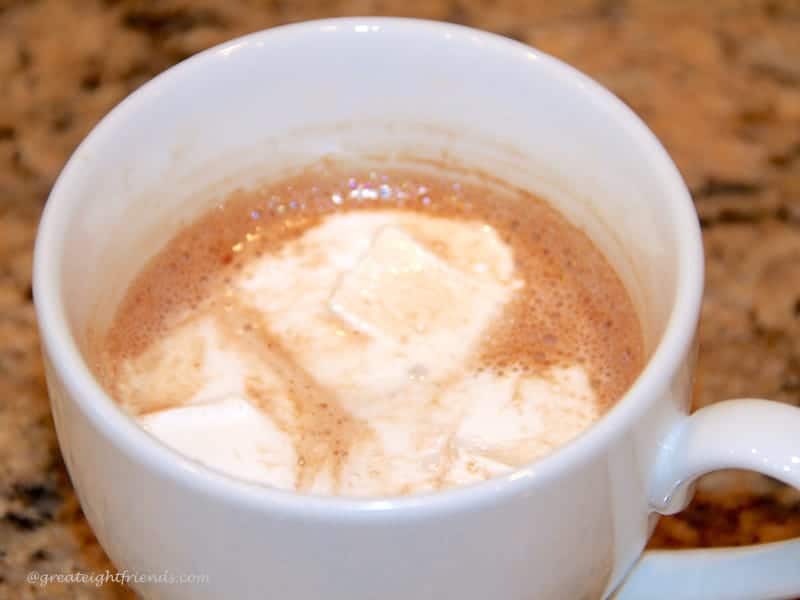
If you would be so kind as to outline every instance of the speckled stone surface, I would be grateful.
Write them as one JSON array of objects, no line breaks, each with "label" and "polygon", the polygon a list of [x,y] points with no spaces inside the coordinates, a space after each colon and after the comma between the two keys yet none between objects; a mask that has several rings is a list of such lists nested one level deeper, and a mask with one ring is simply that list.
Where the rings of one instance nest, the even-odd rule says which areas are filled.
[{"label": "speckled stone surface", "polygon": [[[112,569],[81,514],[58,452],[44,384],[30,288],[31,251],[38,218],[51,184],[72,149],[105,112],[134,88],[171,64],[199,50],[248,31],[308,18],[362,14],[404,15],[448,20],[491,30],[530,43],[586,71],[613,90],[647,121],[674,156],[694,195],[704,228],[708,277],[703,317],[697,406],[734,396],[761,396],[800,405],[800,3],[795,0],[673,0],[572,0],[568,2],[455,0],[312,0],[297,6],[291,1],[220,0],[145,2],[119,0],[0,0],[0,599],[113,599],[134,597],[118,585],[54,584],[39,588],[24,581],[31,569],[49,573]],[[654,546],[682,547],[742,544],[800,536],[800,494],[759,476],[742,473],[721,473],[705,478],[691,507],[678,516],[662,520],[652,542]]]}]

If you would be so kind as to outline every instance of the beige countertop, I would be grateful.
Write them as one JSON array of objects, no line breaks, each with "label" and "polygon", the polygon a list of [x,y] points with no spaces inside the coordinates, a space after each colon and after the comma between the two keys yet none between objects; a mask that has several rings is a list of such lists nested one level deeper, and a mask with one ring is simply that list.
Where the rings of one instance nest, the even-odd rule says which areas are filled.
[{"label": "beige countertop", "polygon": [[[571,0],[567,2],[454,0],[313,0],[308,2],[228,0],[141,2],[122,0],[0,0],[0,598],[102,599],[131,597],[130,592],[116,585],[54,584],[41,588],[25,583],[27,573],[87,572],[112,569],[83,518],[60,457],[48,405],[31,298],[31,254],[38,218],[53,180],[74,146],[109,108],[148,78],[192,53],[242,33],[290,21],[357,14],[403,15],[448,20],[490,30],[530,43],[582,69],[610,88],[642,116],[667,146],[691,188],[702,220],[707,257],[707,287],[703,313],[697,406],[735,396],[761,396],[800,406],[800,4],[795,0]],[[656,546],[692,547],[751,543],[800,536],[800,494],[763,477],[742,473],[722,473],[703,479],[692,507],[676,517],[663,519],[652,542]]]}]

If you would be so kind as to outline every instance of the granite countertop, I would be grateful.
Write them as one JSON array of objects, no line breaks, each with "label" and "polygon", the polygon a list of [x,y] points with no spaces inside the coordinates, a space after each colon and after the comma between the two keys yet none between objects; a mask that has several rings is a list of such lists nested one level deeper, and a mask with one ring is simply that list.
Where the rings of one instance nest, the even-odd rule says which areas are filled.
[{"label": "granite countertop", "polygon": [[[0,0],[0,598],[133,598],[131,592],[117,585],[53,584],[41,589],[24,582],[32,569],[49,573],[113,569],[84,520],[59,455],[47,398],[31,300],[31,254],[38,218],[53,180],[75,145],[107,110],[140,84],[173,63],[204,48],[243,33],[286,22],[328,16],[383,14],[444,19],[493,31],[530,43],[584,70],[618,94],[655,130],[675,159],[693,193],[702,222],[707,258],[707,285],[700,336],[701,350],[696,406],[735,396],[762,396],[800,406],[800,4],[795,0],[572,0],[558,3],[544,0],[318,0],[309,2],[222,0],[144,2],[129,0]],[[751,543],[800,536],[800,494],[762,476],[727,471],[704,478],[692,506],[678,516],[662,519],[651,545],[659,547],[696,547]]]}]

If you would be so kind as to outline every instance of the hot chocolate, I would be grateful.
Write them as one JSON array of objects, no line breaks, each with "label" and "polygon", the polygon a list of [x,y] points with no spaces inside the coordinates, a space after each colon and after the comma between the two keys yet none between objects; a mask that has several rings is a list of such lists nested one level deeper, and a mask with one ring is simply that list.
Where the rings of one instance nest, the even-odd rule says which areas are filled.
[{"label": "hot chocolate", "polygon": [[358,496],[384,496],[437,490],[483,480],[513,470],[567,443],[597,420],[629,387],[644,363],[641,329],[633,305],[615,271],[588,237],[541,199],[488,181],[410,170],[357,171],[322,163],[302,173],[255,189],[237,192],[176,235],[135,279],[95,354],[95,370],[115,399],[146,429],[169,446],[212,467],[249,480],[301,492]]}]

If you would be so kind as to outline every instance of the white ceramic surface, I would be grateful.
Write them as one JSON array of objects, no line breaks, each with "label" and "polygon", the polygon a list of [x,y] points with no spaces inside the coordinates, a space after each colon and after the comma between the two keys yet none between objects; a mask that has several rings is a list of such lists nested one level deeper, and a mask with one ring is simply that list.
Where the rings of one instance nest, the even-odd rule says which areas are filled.
[{"label": "white ceramic surface", "polygon": [[[433,22],[364,18],[303,23],[254,34],[195,56],[145,85],[109,114],[75,152],[52,191],[40,228],[35,255],[35,294],[53,412],[62,452],[86,516],[117,567],[143,573],[205,574],[206,584],[139,586],[144,597],[164,599],[398,600],[585,599],[610,595],[638,560],[659,512],[677,511],[687,502],[686,482],[711,469],[736,466],[755,469],[800,486],[800,411],[772,403],[729,402],[687,418],[694,352],[693,341],[702,290],[702,246],[695,211],[678,171],[651,133],[619,100],[583,75],[528,47],[479,31]],[[240,482],[187,460],[157,442],[120,411],[94,380],[82,357],[87,326],[104,324],[129,279],[184,220],[197,214],[228,189],[325,155],[356,157],[364,153],[440,157],[445,151],[450,161],[481,168],[545,195],[602,246],[621,273],[644,320],[650,363],[624,399],[588,432],[547,458],[503,478],[433,495],[365,500],[303,496]],[[686,562],[663,554],[649,556],[628,580],[619,597],[650,598],[648,585],[689,593],[693,580],[681,575]],[[762,594],[800,593],[800,569],[786,568],[779,586],[754,590]],[[717,576],[712,598],[738,598],[741,590]],[[724,569],[742,562],[741,552],[707,559]],[[766,549],[781,557],[797,557],[797,543]],[[754,577],[771,562],[746,554]]]}]

